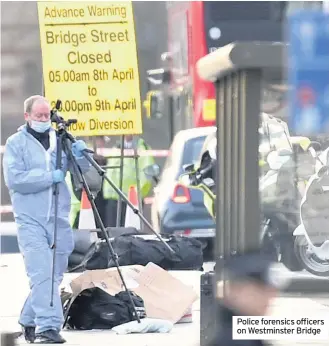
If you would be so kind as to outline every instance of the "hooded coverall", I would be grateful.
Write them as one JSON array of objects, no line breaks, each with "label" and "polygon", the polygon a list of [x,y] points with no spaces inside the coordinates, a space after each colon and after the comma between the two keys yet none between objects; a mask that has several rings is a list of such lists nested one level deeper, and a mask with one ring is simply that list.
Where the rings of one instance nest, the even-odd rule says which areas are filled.
[{"label": "hooded coverall", "polygon": [[[4,179],[10,193],[14,215],[17,227],[18,245],[23,256],[26,270],[29,279],[30,293],[26,301],[20,316],[19,323],[24,326],[36,327],[36,333],[40,333],[51,329],[60,331],[63,321],[63,312],[59,292],[59,288],[68,264],[68,258],[74,247],[73,234],[69,223],[70,201],[70,195],[65,180],[59,184],[57,236],[56,241],[55,284],[54,288],[53,307],[50,306],[51,295],[52,263],[53,251],[51,247],[54,241],[54,205],[55,200],[52,173],[56,168],[56,131],[51,128],[49,132],[49,149],[45,150],[42,144],[31,134],[27,130],[27,126],[25,125],[7,140],[3,161]],[[83,172],[87,171],[90,165],[86,159],[82,157],[76,159]],[[70,163],[63,151],[62,169],[65,174],[70,167]]]}]

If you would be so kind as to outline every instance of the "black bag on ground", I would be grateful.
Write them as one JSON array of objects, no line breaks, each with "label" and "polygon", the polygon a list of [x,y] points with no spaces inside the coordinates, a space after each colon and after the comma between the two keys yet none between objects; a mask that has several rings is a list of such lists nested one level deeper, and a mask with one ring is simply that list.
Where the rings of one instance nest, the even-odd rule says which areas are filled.
[{"label": "black bag on ground", "polygon": [[92,255],[85,264],[85,268],[86,270],[107,269],[109,266],[110,257],[110,253],[106,241],[101,241],[96,244]]},{"label": "black bag on ground", "polygon": [[172,255],[173,260],[168,265],[169,269],[174,270],[201,270],[203,266],[203,255],[202,244],[197,240],[192,238],[184,237],[175,237],[170,240],[169,244],[175,252],[176,255]]},{"label": "black bag on ground", "polygon": [[[123,266],[130,265],[147,265],[150,261],[166,270],[201,270],[203,263],[203,257],[202,244],[198,241],[194,239],[185,237],[172,237],[167,243],[175,252],[175,254],[171,253],[163,243],[158,240],[143,239],[139,237],[129,236],[121,236],[116,238],[115,238],[112,244],[115,252],[118,256],[119,261],[119,265]],[[114,262],[110,257],[109,267],[115,266]]]},{"label": "black bag on ground", "polygon": [[[100,329],[110,329],[118,325],[132,321],[134,318],[132,313],[133,309],[130,303],[128,296],[126,292],[121,292],[114,296],[112,296],[105,292],[101,289],[96,287],[85,290],[76,298],[72,305],[68,314],[67,324],[73,329],[83,330]],[[132,294],[132,299],[139,308],[141,315],[146,316],[143,299],[133,293]]]},{"label": "black bag on ground", "polygon": [[[130,293],[134,302],[137,314],[140,319],[147,317],[146,316],[146,312],[143,299],[134,293],[135,292],[130,291]],[[122,291],[115,295],[115,297],[124,302],[125,302],[128,307],[129,312],[130,320],[136,320],[134,310],[130,302],[130,300],[127,292],[126,291]]]},{"label": "black bag on ground", "polygon": [[[98,241],[95,243],[90,243],[90,247],[88,251],[86,251],[82,260],[79,266],[80,271],[86,270],[105,269],[109,268],[109,262],[111,257],[106,240],[102,241]],[[122,227],[116,228],[107,228],[106,230],[108,234],[109,238],[114,238],[123,235],[131,235],[138,234],[138,231],[134,228],[130,227],[126,228]],[[74,253],[69,257],[73,258]]]}]

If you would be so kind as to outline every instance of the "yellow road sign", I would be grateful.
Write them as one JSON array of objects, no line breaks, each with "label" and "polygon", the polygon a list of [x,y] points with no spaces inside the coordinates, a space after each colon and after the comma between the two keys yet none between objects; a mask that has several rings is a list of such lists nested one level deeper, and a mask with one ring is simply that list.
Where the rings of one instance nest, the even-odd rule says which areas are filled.
[{"label": "yellow road sign", "polygon": [[128,2],[38,2],[38,9],[45,90],[45,95],[54,107],[57,99],[62,100],[61,114],[66,119],[78,119],[77,123],[70,126],[70,132],[77,136],[112,135],[137,134],[142,133],[142,121],[138,63],[132,3]]}]

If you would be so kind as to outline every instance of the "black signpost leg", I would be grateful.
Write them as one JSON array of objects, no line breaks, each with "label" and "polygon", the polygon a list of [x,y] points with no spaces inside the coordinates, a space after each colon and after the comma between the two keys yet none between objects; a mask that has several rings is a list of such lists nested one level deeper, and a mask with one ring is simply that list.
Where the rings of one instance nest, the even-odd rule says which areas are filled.
[{"label": "black signpost leg", "polygon": [[[138,208],[141,213],[143,213],[143,209],[141,189],[140,178],[140,177],[139,156],[138,151],[135,147],[134,150],[134,158],[136,177],[136,185],[138,201]],[[143,227],[144,225],[141,219],[140,220],[140,231],[143,232]]]},{"label": "black signpost leg", "polygon": [[[120,155],[120,173],[119,188],[121,192],[123,188],[123,187],[124,159],[125,156],[124,151],[125,136],[123,134],[121,138]],[[118,195],[117,213],[116,220],[116,227],[120,227],[123,221],[121,217],[122,212],[122,199],[121,195]]]}]

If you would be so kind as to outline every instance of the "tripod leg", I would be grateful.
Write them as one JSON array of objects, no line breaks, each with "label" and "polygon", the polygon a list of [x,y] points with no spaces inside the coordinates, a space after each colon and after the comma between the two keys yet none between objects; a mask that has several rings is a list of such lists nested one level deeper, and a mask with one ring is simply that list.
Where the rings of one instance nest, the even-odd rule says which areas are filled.
[{"label": "tripod leg", "polygon": [[[56,248],[57,236],[58,222],[57,224],[58,218],[58,211],[59,189],[59,183],[55,183],[54,193],[55,197],[54,226],[54,238],[53,243],[51,247],[53,251],[52,271],[51,288],[51,295],[50,306],[53,307],[54,292],[55,280],[55,275],[56,253]],[[59,133],[57,137],[56,148],[57,151],[56,156],[56,169],[61,169],[62,167],[62,158],[63,138],[63,132]]]},{"label": "tripod leg", "polygon": [[70,159],[72,163],[75,168],[74,169],[77,173],[85,191],[86,191],[87,197],[91,205],[93,212],[102,232],[110,252],[110,254],[115,264],[118,274],[126,292],[128,296],[135,315],[137,321],[140,323],[140,319],[137,313],[136,307],[121,271],[120,266],[118,260],[118,255],[115,253],[108,235],[105,228],[95,204],[94,196],[92,194],[84,176],[83,175],[80,168],[77,163],[71,151],[67,151]]},{"label": "tripod leg", "polygon": [[138,209],[136,209],[132,203],[129,200],[116,186],[107,176],[104,177],[111,186],[118,194],[122,194],[123,199],[126,203],[127,204],[127,208],[130,207],[133,211],[136,215],[137,214],[142,221],[157,238],[162,242],[171,253],[175,253],[175,252],[162,238],[153,228],[151,224],[148,221],[141,213]]},{"label": "tripod leg", "polygon": [[57,236],[57,232],[58,224],[57,226],[58,212],[58,196],[59,198],[58,191],[58,184],[56,184],[55,187],[55,210],[54,229],[54,239],[51,248],[53,251],[52,269],[51,288],[51,295],[50,306],[53,307],[54,292],[55,280],[55,274],[56,254],[56,246]]},{"label": "tripod leg", "polygon": [[112,181],[112,180],[107,177],[105,173],[105,169],[104,171],[93,158],[89,156],[88,152],[83,152],[83,153],[85,157],[89,162],[97,171],[100,176],[104,177],[104,178],[121,198],[126,202],[127,206],[128,206],[132,209],[134,213],[138,215],[139,217],[150,230],[166,247],[171,253],[175,254],[175,252],[162,238],[153,228],[146,218],[141,214],[139,210],[134,207],[133,205],[125,195]]},{"label": "tripod leg", "polygon": [[[140,324],[140,319],[137,313],[136,307],[129,291],[120,269],[120,266],[118,262],[118,255],[115,253],[105,228],[95,204],[94,199],[94,198],[91,193],[89,195],[88,192],[87,193],[87,195],[92,207],[95,216],[98,221],[104,236],[106,242],[109,248],[111,256],[113,260],[114,261],[119,275],[125,290],[127,292],[129,299],[134,311],[137,320]],[[85,187],[86,191],[89,190],[88,186],[86,185]],[[84,181],[84,186],[86,183],[84,179]]]}]

